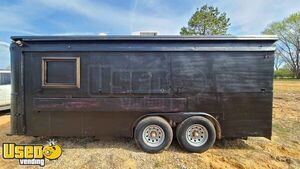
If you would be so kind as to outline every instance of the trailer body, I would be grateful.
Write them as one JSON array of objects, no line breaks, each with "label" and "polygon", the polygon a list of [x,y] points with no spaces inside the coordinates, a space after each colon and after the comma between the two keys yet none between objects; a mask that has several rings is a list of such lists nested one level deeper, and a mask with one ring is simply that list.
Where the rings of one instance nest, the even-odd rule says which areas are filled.
[{"label": "trailer body", "polygon": [[193,37],[171,36],[156,36],[152,37],[132,36],[70,36],[66,37],[48,36],[24,36],[20,37],[12,37],[11,51],[12,85],[11,120],[11,133],[20,135],[41,136],[119,136],[132,137],[134,128],[138,120],[146,116],[157,115],[163,117],[174,127],[187,117],[198,115],[203,115],[213,120],[218,132],[218,138],[227,137],[236,137],[259,136],[270,138],[272,129],[272,110],[274,43],[277,38],[273,36],[199,36]]}]

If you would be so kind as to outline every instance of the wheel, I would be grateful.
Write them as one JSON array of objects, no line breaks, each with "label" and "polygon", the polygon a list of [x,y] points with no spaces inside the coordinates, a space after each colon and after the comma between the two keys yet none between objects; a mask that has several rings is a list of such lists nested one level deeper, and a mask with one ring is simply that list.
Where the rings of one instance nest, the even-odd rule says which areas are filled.
[{"label": "wheel", "polygon": [[216,137],[216,133],[215,128],[211,121],[206,118],[199,116],[195,116],[186,119],[180,124],[178,126],[176,130],[176,136],[179,143],[181,147],[190,152],[203,152],[207,150],[214,144]]},{"label": "wheel", "polygon": [[156,116],[151,116],[153,117],[147,117],[141,120],[137,125],[134,132],[134,137],[136,142],[138,146],[146,152],[152,153],[156,153],[168,148],[170,145],[172,141],[173,137],[173,132],[171,127],[168,122],[164,119],[160,117]]}]

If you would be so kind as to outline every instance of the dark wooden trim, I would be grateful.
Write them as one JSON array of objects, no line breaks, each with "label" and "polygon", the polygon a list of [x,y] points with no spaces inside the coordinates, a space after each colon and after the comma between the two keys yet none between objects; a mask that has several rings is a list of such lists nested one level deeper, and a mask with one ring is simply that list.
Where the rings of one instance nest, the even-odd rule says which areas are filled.
[{"label": "dark wooden trim", "polygon": [[108,112],[121,110],[129,112],[143,111],[144,112],[152,112],[156,111],[165,112],[175,112],[186,111],[186,99],[184,98],[136,98],[128,97],[110,98],[105,98],[34,98],[33,103],[34,111],[45,112],[55,112],[59,113],[64,112],[72,112],[83,111],[87,112],[98,111],[104,111]]},{"label": "dark wooden trim", "polygon": [[[42,72],[41,70],[42,78],[42,87],[45,88],[80,88],[80,57],[42,57],[42,67],[41,65]],[[76,82],[75,84],[57,83],[47,83],[47,74],[46,76],[47,68],[47,62],[52,61],[63,61],[66,60],[75,60],[76,62]]]}]

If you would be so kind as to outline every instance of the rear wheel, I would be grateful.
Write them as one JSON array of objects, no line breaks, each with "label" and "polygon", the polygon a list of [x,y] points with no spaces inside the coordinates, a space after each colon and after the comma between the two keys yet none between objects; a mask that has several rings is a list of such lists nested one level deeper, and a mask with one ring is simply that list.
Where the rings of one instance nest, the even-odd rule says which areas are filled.
[{"label": "rear wheel", "polygon": [[156,116],[151,116],[153,117],[147,117],[141,120],[137,125],[135,129],[134,136],[136,142],[138,146],[146,152],[152,153],[156,153],[168,148],[170,145],[172,141],[173,135],[172,129],[168,122],[164,119],[160,117]]},{"label": "rear wheel", "polygon": [[195,116],[185,119],[182,123],[178,125],[176,132],[177,139],[182,148],[183,148],[190,152],[203,152],[207,150],[214,144],[216,137],[216,133],[215,128],[211,121],[206,118],[199,116]]}]

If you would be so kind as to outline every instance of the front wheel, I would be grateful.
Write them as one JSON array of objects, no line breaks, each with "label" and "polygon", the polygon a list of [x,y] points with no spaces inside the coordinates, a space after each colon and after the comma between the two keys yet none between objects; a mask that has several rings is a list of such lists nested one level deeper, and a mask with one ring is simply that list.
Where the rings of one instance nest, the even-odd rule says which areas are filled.
[{"label": "front wheel", "polygon": [[173,132],[171,127],[168,122],[164,119],[160,117],[156,116],[150,116],[152,117],[147,117],[141,120],[137,125],[135,129],[134,136],[136,142],[139,147],[145,151],[151,153],[156,153],[168,148],[170,145],[172,141],[173,136]]},{"label": "front wheel", "polygon": [[190,152],[203,152],[207,150],[214,144],[216,137],[216,133],[215,128],[211,121],[206,118],[199,116],[196,116],[185,119],[182,123],[177,126],[176,133],[177,139],[182,148]]}]

